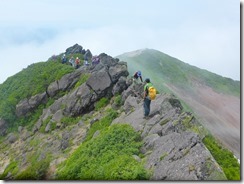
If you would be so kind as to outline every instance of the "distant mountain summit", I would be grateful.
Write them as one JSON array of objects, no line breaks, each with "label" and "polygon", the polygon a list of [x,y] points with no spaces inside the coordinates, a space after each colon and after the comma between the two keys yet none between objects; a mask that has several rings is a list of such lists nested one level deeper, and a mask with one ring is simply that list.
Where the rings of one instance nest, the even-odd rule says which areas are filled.
[{"label": "distant mountain summit", "polygon": [[161,92],[169,92],[173,93],[186,103],[189,108],[200,118],[203,123],[214,135],[220,139],[222,143],[233,151],[240,159],[240,81],[235,81],[231,79],[223,77],[208,71],[195,67],[159,51],[151,49],[141,49],[116,56],[120,59],[128,63],[128,70],[131,76],[136,71],[141,69],[143,78],[149,77]]}]

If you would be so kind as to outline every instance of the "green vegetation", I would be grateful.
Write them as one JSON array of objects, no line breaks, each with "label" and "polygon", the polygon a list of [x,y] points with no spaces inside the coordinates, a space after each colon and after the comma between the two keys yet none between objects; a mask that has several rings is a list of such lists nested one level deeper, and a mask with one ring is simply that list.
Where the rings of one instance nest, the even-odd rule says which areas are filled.
[{"label": "green vegetation", "polygon": [[80,79],[79,79],[74,88],[76,89],[76,88],[80,86],[87,81],[87,80],[90,76],[90,74],[85,74],[81,75]]},{"label": "green vegetation", "polygon": [[109,127],[112,122],[118,115],[118,114],[115,110],[111,109],[108,109],[107,112],[103,118],[97,122],[93,123],[89,130],[87,134],[85,142],[86,141],[87,141],[91,139],[96,131],[100,130],[104,130],[105,128]]},{"label": "green vegetation", "polygon": [[65,126],[73,125],[78,123],[81,118],[79,117],[66,117],[66,116],[62,118],[61,121]]},{"label": "green vegetation", "polygon": [[166,152],[164,153],[160,156],[160,161],[164,160],[165,157],[168,156],[168,153]]},{"label": "green vegetation", "polygon": [[16,180],[36,180],[45,179],[45,175],[48,168],[51,160],[51,156],[49,155],[43,157],[45,158],[41,159],[40,158],[40,154],[36,154],[35,152],[35,155],[29,155],[29,158],[27,158],[29,165],[27,168],[19,173],[20,169],[18,165],[18,162],[14,161],[10,162],[11,163],[7,166],[2,175],[0,175],[0,179],[6,179],[7,175],[11,173],[11,177]]},{"label": "green vegetation", "polygon": [[110,101],[106,98],[105,97],[101,98],[98,102],[95,103],[95,110],[98,110],[106,106],[109,102]]},{"label": "green vegetation", "polygon": [[120,95],[116,95],[114,99],[114,104],[119,107],[123,105],[122,102],[122,96]]},{"label": "green vegetation", "polygon": [[132,74],[139,69],[142,71],[142,76],[145,78],[149,77],[156,88],[162,91],[169,93],[171,91],[166,84],[171,84],[176,85],[192,93],[192,85],[196,80],[200,83],[204,84],[212,88],[216,91],[222,93],[234,95],[238,97],[240,96],[240,81],[235,81],[231,79],[223,77],[202,69],[190,65],[168,55],[158,51],[151,49],[145,49],[140,55],[136,55],[133,57],[127,57],[126,54],[118,56],[117,57],[124,61],[128,62],[128,69],[130,74]]},{"label": "green vegetation", "polygon": [[203,140],[203,141],[205,145],[211,153],[217,162],[223,170],[228,180],[240,180],[240,166],[237,160],[234,158],[233,153],[232,153],[228,150],[224,148],[217,142],[213,136],[207,135]]},{"label": "green vegetation", "polygon": [[37,155],[32,155],[29,160],[30,161],[30,165],[23,171],[18,174],[15,178],[17,180],[41,180],[45,179],[45,175],[49,166],[51,160],[51,156],[47,156],[43,159],[38,159],[40,156],[40,154],[35,154]]},{"label": "green vegetation", "polygon": [[2,174],[0,176],[0,180],[4,180],[8,174],[9,173],[11,173],[13,175],[17,174],[19,168],[18,167],[18,163],[15,161],[14,161],[10,162],[10,163],[6,168]]},{"label": "green vegetation", "polygon": [[35,118],[29,119],[23,119],[19,121],[21,122],[16,122],[17,119],[15,113],[16,108],[16,104],[18,104],[20,100],[27,98],[46,91],[46,89],[50,83],[61,78],[64,75],[73,71],[74,71],[73,67],[68,65],[64,65],[56,62],[41,62],[30,65],[25,69],[11,77],[8,78],[4,83],[0,85],[0,115],[3,119],[7,121],[11,128],[15,128],[21,125],[25,125],[36,120],[36,117],[39,117],[41,111],[42,111],[43,107],[38,109],[38,113],[36,114]]},{"label": "green vegetation", "polygon": [[139,134],[135,132],[131,126],[124,124],[116,124],[111,126],[104,129],[99,136],[82,144],[65,162],[60,165],[57,174],[57,179],[64,180],[133,180],[148,179],[148,175],[146,171],[143,167],[141,163],[137,162],[132,155],[137,155],[141,152],[138,151],[142,144]]}]

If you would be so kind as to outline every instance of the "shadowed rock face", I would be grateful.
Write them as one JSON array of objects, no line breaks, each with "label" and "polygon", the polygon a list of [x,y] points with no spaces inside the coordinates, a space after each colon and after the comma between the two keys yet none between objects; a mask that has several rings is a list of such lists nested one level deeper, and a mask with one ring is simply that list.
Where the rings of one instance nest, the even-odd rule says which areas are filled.
[{"label": "shadowed rock face", "polygon": [[147,120],[143,119],[143,102],[137,97],[128,94],[132,87],[129,87],[123,94],[128,97],[126,98],[124,107],[125,113],[113,121],[113,123],[126,123],[132,125],[136,131],[140,132],[143,139],[144,144],[141,150],[147,156],[146,168],[151,170],[153,172],[151,180],[219,180],[226,179],[224,174],[210,153],[203,144],[199,135],[188,130],[184,124],[186,121],[190,124],[197,124],[196,119],[189,113],[182,112],[182,107],[178,99],[171,95],[165,94],[159,94],[155,100],[151,102],[151,108],[150,119]]}]

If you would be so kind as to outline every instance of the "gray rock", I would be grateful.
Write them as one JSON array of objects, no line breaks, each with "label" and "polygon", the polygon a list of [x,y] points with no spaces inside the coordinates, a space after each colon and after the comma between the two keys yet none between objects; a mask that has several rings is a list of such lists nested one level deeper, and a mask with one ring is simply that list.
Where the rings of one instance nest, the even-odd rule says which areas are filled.
[{"label": "gray rock", "polygon": [[80,76],[86,72],[83,68],[78,69],[80,70],[75,70],[74,72],[64,75],[58,82],[59,86],[59,90],[62,91],[66,91],[71,89],[76,83],[80,78]]},{"label": "gray rock", "polygon": [[10,144],[15,143],[13,142],[17,141],[18,138],[15,134],[11,133],[9,134],[7,139]]},{"label": "gray rock", "polygon": [[56,122],[60,122],[63,117],[64,117],[63,112],[63,110],[59,109],[61,110],[59,110],[52,116],[52,120]]},{"label": "gray rock", "polygon": [[[109,74],[111,77],[112,82],[115,83],[116,83],[121,76],[127,77],[129,74],[127,69],[127,65],[118,64],[109,68]],[[127,83],[125,82],[124,82],[125,84]]]},{"label": "gray rock", "polygon": [[30,136],[31,138],[31,132],[30,132],[26,130],[27,131],[25,131],[20,135],[22,136],[20,136],[23,141],[27,140]]},{"label": "gray rock", "polygon": [[83,51],[83,47],[77,44],[74,45],[66,49],[65,54],[67,55],[71,54],[82,53]]},{"label": "gray rock", "polygon": [[98,96],[102,97],[106,95],[108,91],[107,90],[111,87],[112,83],[112,82],[109,75],[108,74],[105,70],[101,70],[103,71],[97,71],[99,72],[92,73],[91,77],[88,79],[86,83]]},{"label": "gray rock", "polygon": [[139,104],[136,97],[130,96],[129,96],[124,103],[123,110],[124,108],[125,113],[127,113],[133,110],[134,110],[134,109],[139,107]]},{"label": "gray rock", "polygon": [[74,91],[71,94],[67,95],[67,97],[64,101],[63,103],[65,104],[64,115],[67,116],[73,116],[81,114],[85,112],[89,111],[91,105],[92,106],[94,105],[92,104],[96,101],[97,97],[95,93],[91,91],[89,87],[84,83]]},{"label": "gray rock", "polygon": [[7,132],[7,122],[4,120],[0,118],[0,136],[5,136]]},{"label": "gray rock", "polygon": [[45,92],[44,93],[35,95],[36,96],[33,96],[29,99],[25,99],[19,102],[16,106],[16,113],[17,117],[21,117],[26,115],[28,113],[34,110],[41,104],[45,104],[47,101],[47,96]]},{"label": "gray rock", "polygon": [[21,126],[18,127],[18,132],[21,133],[23,129],[23,127]]},{"label": "gray rock", "polygon": [[62,135],[62,139],[65,140],[69,140],[70,138],[70,133],[68,132],[63,132]]},{"label": "gray rock", "polygon": [[69,147],[69,141],[67,140],[62,140],[61,143],[61,149],[64,150]]},{"label": "gray rock", "polygon": [[101,63],[106,66],[108,67],[115,66],[118,62],[120,60],[116,59],[112,58],[113,57],[106,55],[108,54],[103,53],[99,55],[100,60],[100,64]]},{"label": "gray rock", "polygon": [[83,121],[81,119],[78,123],[78,126],[81,127],[85,125]]},{"label": "gray rock", "polygon": [[100,120],[96,118],[95,118],[90,121],[90,125],[92,125],[96,122]]},{"label": "gray rock", "polygon": [[59,85],[58,81],[56,81],[52,82],[49,86],[48,85],[47,92],[50,97],[53,97],[58,93],[59,89]]},{"label": "gray rock", "polygon": [[93,138],[95,138],[100,135],[100,131],[98,129],[93,135],[92,139]]},{"label": "gray rock", "polygon": [[114,86],[112,92],[113,95],[120,94],[125,90],[127,89],[126,81],[126,77],[122,76],[121,76],[118,81]]},{"label": "gray rock", "polygon": [[45,132],[49,132],[51,128],[51,122],[49,122],[46,126],[45,128]]}]

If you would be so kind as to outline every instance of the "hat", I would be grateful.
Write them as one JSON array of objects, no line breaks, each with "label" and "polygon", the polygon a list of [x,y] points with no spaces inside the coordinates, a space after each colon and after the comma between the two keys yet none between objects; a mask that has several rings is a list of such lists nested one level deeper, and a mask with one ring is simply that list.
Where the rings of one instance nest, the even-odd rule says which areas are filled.
[{"label": "hat", "polygon": [[147,77],[145,80],[146,83],[149,83],[150,81],[149,77],[148,79]]}]

